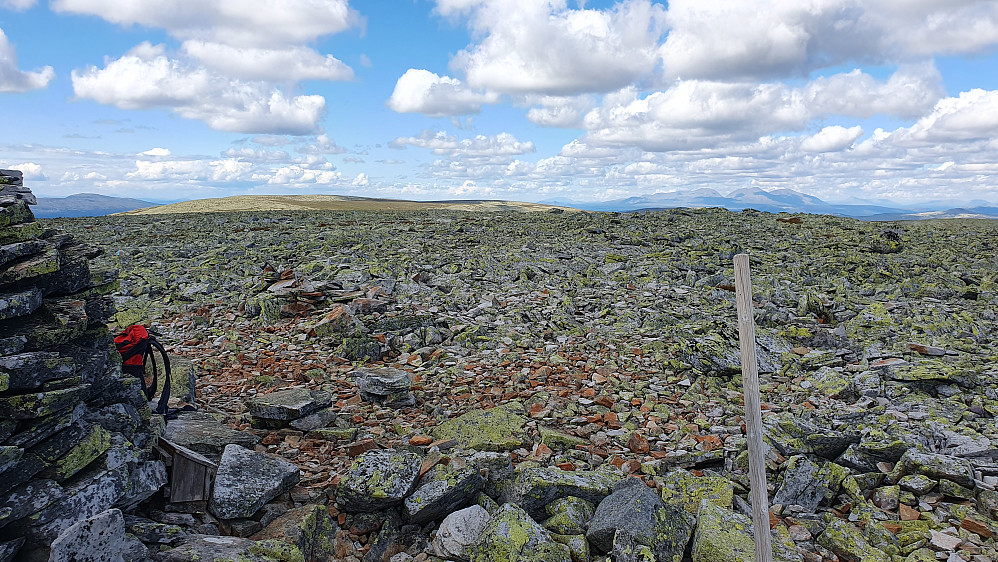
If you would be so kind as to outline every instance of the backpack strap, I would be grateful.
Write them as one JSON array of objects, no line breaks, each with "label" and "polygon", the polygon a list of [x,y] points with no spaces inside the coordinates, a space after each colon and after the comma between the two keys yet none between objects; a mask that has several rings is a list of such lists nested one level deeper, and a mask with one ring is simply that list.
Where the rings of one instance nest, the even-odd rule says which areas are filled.
[{"label": "backpack strap", "polygon": [[165,415],[168,413],[168,402],[170,397],[171,387],[171,370],[169,358],[162,344],[151,335],[149,338],[149,348],[147,353],[153,367],[154,379],[152,388],[154,393],[155,391],[157,382],[156,377],[157,370],[156,359],[154,351],[158,351],[163,361],[165,378],[163,389],[154,413]]}]

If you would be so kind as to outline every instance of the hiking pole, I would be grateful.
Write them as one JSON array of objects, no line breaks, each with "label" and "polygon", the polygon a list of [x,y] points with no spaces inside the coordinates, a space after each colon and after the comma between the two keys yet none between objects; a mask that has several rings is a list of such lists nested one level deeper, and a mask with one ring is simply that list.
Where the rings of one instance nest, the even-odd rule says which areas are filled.
[{"label": "hiking pole", "polygon": [[768,490],[763,455],[763,433],[759,381],[757,367],[755,327],[753,313],[753,300],[749,266],[749,256],[743,253],[734,256],[734,267],[737,311],[740,345],[749,464],[750,494],[753,516],[753,526],[756,558],[756,562],[772,562],[772,552],[770,530]]}]

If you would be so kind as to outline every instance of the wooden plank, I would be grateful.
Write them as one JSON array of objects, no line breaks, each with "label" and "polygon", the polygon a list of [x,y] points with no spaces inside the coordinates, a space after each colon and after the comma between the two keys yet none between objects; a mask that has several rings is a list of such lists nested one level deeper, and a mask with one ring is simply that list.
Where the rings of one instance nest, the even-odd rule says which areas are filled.
[{"label": "wooden plank", "polygon": [[752,288],[750,279],[749,258],[747,254],[737,254],[734,259],[736,298],[744,395],[745,415],[749,461],[750,493],[753,515],[753,523],[756,557],[757,562],[772,562],[772,554],[767,483],[763,455],[763,430],[757,360]]},{"label": "wooden plank", "polygon": [[179,502],[198,501],[207,499],[204,485],[206,474],[206,467],[179,456],[173,474],[171,496],[171,502]]}]

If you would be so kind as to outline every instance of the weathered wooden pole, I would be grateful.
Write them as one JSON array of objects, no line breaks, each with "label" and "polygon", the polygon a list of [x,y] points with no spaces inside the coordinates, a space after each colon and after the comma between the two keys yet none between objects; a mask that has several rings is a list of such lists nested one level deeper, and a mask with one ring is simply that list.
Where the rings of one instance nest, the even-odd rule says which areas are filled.
[{"label": "weathered wooden pole", "polygon": [[734,269],[744,397],[745,416],[749,462],[750,493],[753,515],[753,524],[756,558],[756,562],[773,562],[772,554],[769,513],[769,502],[765,466],[763,458],[763,433],[760,391],[757,365],[755,327],[753,312],[753,299],[749,267],[749,256],[745,253],[734,256]]}]

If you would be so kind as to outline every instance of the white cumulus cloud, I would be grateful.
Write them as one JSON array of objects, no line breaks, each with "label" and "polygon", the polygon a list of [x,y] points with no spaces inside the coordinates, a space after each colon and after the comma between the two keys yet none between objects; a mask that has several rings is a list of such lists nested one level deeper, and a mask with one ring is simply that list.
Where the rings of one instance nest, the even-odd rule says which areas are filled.
[{"label": "white cumulus cloud", "polygon": [[313,95],[287,96],[281,91],[265,82],[256,82],[228,79],[201,67],[192,67],[178,60],[170,59],[147,46],[142,46],[139,53],[131,53],[110,62],[102,70],[93,66],[72,72],[73,89],[77,96],[124,109],[170,108],[182,117],[202,120],[215,130],[252,133],[306,134],[314,130],[325,106],[324,97]]},{"label": "white cumulus cloud", "polygon": [[18,68],[18,58],[14,47],[8,39],[4,31],[0,28],[0,92],[25,92],[46,87],[56,74],[50,65],[35,71],[23,71]]},{"label": "white cumulus cloud", "polygon": [[452,68],[464,74],[471,86],[504,93],[566,95],[590,92],[605,92],[618,89],[647,74],[656,66],[658,41],[665,31],[663,5],[643,0],[624,0],[608,10],[569,9],[565,0],[499,0],[491,2],[437,0],[437,12],[450,17],[467,16],[473,31],[483,38],[456,55],[451,62]]},{"label": "white cumulus cloud", "polygon": [[322,55],[313,49],[299,46],[278,49],[249,47],[236,47],[219,43],[196,40],[188,40],[181,45],[184,53],[212,70],[239,79],[276,81],[283,80],[299,81],[306,80],[350,80],[354,76],[351,68],[331,55]]},{"label": "white cumulus cloud", "polygon": [[499,102],[499,96],[495,93],[477,92],[467,87],[459,80],[446,76],[441,76],[426,70],[413,68],[406,71],[398,80],[391,96],[387,102],[388,108],[400,113],[422,113],[432,117],[453,116],[479,112],[482,105]]},{"label": "white cumulus cloud", "polygon": [[862,127],[858,126],[847,128],[840,126],[831,126],[823,128],[820,132],[812,136],[804,138],[801,143],[801,148],[806,151],[811,152],[831,152],[843,150],[851,146],[863,133]]},{"label": "white cumulus cloud", "polygon": [[182,0],[160,1],[134,0],[53,0],[51,6],[54,11],[98,16],[109,22],[122,25],[139,25],[164,29],[180,40],[195,39],[242,47],[270,47],[303,44],[325,35],[338,33],[360,22],[360,16],[348,6],[348,0]]}]

